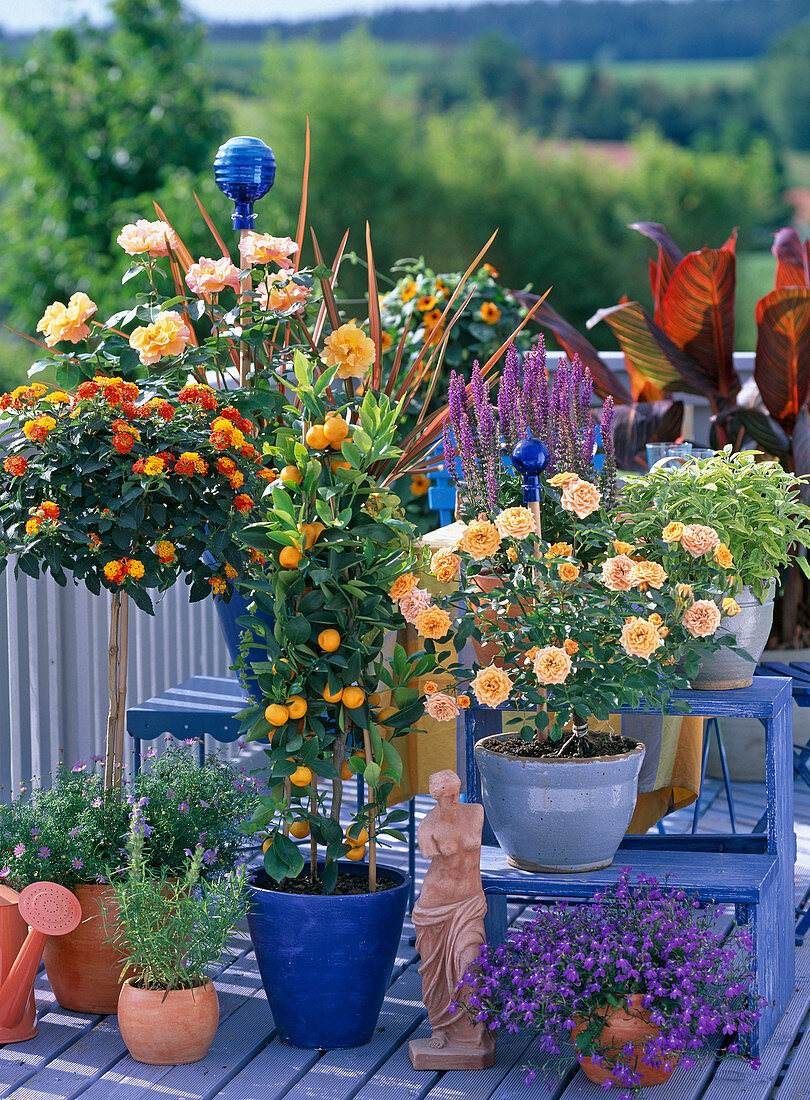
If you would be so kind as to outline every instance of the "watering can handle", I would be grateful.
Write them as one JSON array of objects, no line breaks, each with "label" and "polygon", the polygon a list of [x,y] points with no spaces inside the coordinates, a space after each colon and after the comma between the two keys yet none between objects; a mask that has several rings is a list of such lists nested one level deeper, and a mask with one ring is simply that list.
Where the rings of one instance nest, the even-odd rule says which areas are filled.
[{"label": "watering can handle", "polygon": [[7,1028],[14,1027],[21,1020],[32,989],[33,984],[48,935],[31,928],[23,945],[2,986],[2,1005],[0,1005],[0,1027]]},{"label": "watering can handle", "polygon": [[683,455],[669,455],[655,462],[650,468],[650,472],[660,468],[664,468],[671,463],[678,463],[679,465],[683,465],[691,461],[691,456]]}]

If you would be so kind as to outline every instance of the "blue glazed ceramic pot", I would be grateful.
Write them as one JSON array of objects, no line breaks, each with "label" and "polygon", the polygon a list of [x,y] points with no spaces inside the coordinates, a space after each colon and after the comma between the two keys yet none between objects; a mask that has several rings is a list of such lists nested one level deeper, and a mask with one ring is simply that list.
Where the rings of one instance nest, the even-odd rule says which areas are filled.
[{"label": "blue glazed ceramic pot", "polygon": [[[264,986],[280,1039],[289,1045],[306,1049],[350,1048],[368,1043],[373,1036],[401,937],[411,879],[398,870],[378,865],[378,873],[396,878],[398,886],[372,894],[309,896],[266,890],[255,884],[267,879],[262,871],[250,877],[249,929]],[[366,865],[340,862],[340,871],[366,877],[369,871]]]}]

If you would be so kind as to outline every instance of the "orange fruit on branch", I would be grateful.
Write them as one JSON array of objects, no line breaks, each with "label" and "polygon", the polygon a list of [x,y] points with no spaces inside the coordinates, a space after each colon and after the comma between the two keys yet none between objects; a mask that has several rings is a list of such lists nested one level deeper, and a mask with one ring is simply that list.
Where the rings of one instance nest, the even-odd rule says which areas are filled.
[{"label": "orange fruit on branch", "polygon": [[368,840],[368,830],[364,827],[358,830],[357,825],[352,825],[347,829],[346,836],[346,841],[353,847],[364,847]]},{"label": "orange fruit on branch", "polygon": [[325,526],[318,521],[313,523],[305,523],[300,526],[300,530],[305,539],[305,549],[308,550],[316,543],[321,533],[325,530]]},{"label": "orange fruit on branch", "polygon": [[342,765],[341,772],[341,779],[344,781],[348,781],[353,777],[353,773],[349,767],[348,763],[345,760]]},{"label": "orange fruit on branch", "polygon": [[267,837],[264,841],[262,845],[262,851],[265,852],[272,846],[273,840],[271,837]]},{"label": "orange fruit on branch", "polygon": [[323,427],[323,432],[328,442],[334,447],[339,447],[347,436],[349,431],[348,425],[342,416],[335,415],[327,419]]},{"label": "orange fruit on branch", "polygon": [[331,653],[336,651],[339,647],[341,643],[341,636],[338,631],[332,628],[328,628],[320,632],[318,636],[318,645],[323,651]]},{"label": "orange fruit on branch", "polygon": [[290,826],[290,834],[297,839],[306,839],[310,834],[310,826],[306,821],[300,820],[298,821],[294,821]]},{"label": "orange fruit on branch", "polygon": [[265,719],[272,725],[280,727],[286,723],[290,717],[290,713],[286,706],[277,703],[269,704],[265,711]]},{"label": "orange fruit on branch", "polygon": [[284,568],[291,569],[296,568],[302,557],[302,552],[296,547],[286,546],[281,549],[279,556],[279,564]]},{"label": "orange fruit on branch", "polygon": [[294,772],[290,777],[290,782],[297,787],[305,787],[311,784],[312,778],[312,772],[307,766],[298,766]]},{"label": "orange fruit on branch", "polygon": [[335,473],[337,469],[350,469],[351,465],[348,461],[335,459],[330,463],[330,467],[333,473]]},{"label": "orange fruit on branch", "polygon": [[288,465],[281,469],[280,474],[280,478],[284,481],[291,482],[295,484],[299,484],[303,481],[303,476],[298,468],[294,466]]},{"label": "orange fruit on branch", "polygon": [[344,688],[342,702],[349,709],[356,709],[363,705],[365,698],[365,694],[361,688],[357,686],[349,686]]},{"label": "orange fruit on branch", "polygon": [[305,699],[299,695],[293,695],[287,700],[285,704],[292,719],[301,719],[307,713],[308,705]]},{"label": "orange fruit on branch", "polygon": [[343,695],[344,688],[340,688],[335,694],[331,693],[327,683],[322,693],[322,698],[329,703],[335,703],[340,701]]},{"label": "orange fruit on branch", "polygon": [[358,847],[353,847],[345,854],[345,858],[349,860],[359,862],[364,859],[366,852],[365,845]]},{"label": "orange fruit on branch", "polygon": [[307,431],[305,437],[306,444],[313,449],[319,450],[327,447],[329,442],[322,425],[312,425]]}]

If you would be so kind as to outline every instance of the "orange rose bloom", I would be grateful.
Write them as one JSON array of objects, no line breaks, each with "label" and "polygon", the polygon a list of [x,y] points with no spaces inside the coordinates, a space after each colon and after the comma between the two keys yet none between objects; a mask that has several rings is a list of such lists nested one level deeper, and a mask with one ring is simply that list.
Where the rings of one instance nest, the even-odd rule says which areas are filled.
[{"label": "orange rose bloom", "polygon": [[225,256],[217,260],[203,257],[196,263],[190,265],[185,277],[185,281],[192,292],[198,295],[213,293],[218,293],[228,286],[234,289],[239,289],[239,271]]},{"label": "orange rose bloom", "polygon": [[728,569],[733,566],[733,558],[727,546],[720,542],[715,549],[713,555],[714,560],[721,568]]},{"label": "orange rose bloom", "polygon": [[721,617],[720,610],[714,602],[709,600],[698,600],[688,609],[683,618],[683,624],[688,633],[695,637],[708,637],[714,635],[720,623]]},{"label": "orange rose bloom", "polygon": [[665,571],[657,562],[643,561],[635,561],[634,566],[635,582],[642,591],[649,587],[660,590],[669,575]]},{"label": "orange rose bloom", "polygon": [[579,570],[577,566],[572,563],[561,563],[557,568],[558,575],[562,581],[570,583],[578,579],[579,575]]},{"label": "orange rose bloom", "polygon": [[574,639],[566,639],[563,646],[566,653],[570,655],[575,655],[579,650],[579,645]]},{"label": "orange rose bloom", "polygon": [[367,335],[360,330],[353,321],[341,326],[330,334],[324,342],[324,349],[321,355],[321,360],[328,368],[337,364],[337,377],[343,379],[350,377],[355,378],[364,378],[368,373],[376,355],[374,343]]},{"label": "orange rose bloom", "polygon": [[633,551],[634,547],[629,543],[618,540],[614,540],[613,545],[616,554],[624,554],[628,555]]},{"label": "orange rose bloom", "polygon": [[269,234],[261,234],[251,231],[240,240],[239,249],[243,262],[249,266],[273,262],[283,269],[288,269],[292,267],[293,263],[290,257],[298,251],[298,245],[288,237],[280,238],[274,237]]},{"label": "orange rose bloom", "polygon": [[685,601],[688,600],[692,600],[694,596],[693,590],[691,585],[684,583],[678,583],[676,586],[676,591],[679,598]]},{"label": "orange rose bloom", "polygon": [[257,287],[258,299],[262,309],[278,312],[286,312],[290,310],[299,309],[306,303],[311,293],[311,289],[294,281],[285,274],[281,273],[272,273]]},{"label": "orange rose bloom", "polygon": [[160,312],[154,322],[146,326],[140,326],[133,331],[129,339],[130,346],[137,351],[142,365],[153,365],[165,357],[179,355],[185,348],[191,337],[191,332],[180,313],[173,310]]},{"label": "orange rose bloom", "polygon": [[691,556],[696,558],[712,552],[719,544],[719,536],[712,527],[692,524],[684,526],[681,538],[681,545]]},{"label": "orange rose bloom", "polygon": [[570,482],[578,481],[579,477],[575,473],[569,472],[561,472],[548,479],[548,484],[556,488],[562,488]]},{"label": "orange rose bloom", "polygon": [[411,593],[416,585],[416,578],[412,573],[408,572],[397,578],[389,589],[389,595],[392,600],[399,601]]},{"label": "orange rose bloom", "polygon": [[577,478],[575,481],[570,481],[564,486],[561,499],[561,505],[564,510],[572,512],[583,519],[598,510],[601,499],[601,495],[596,487],[589,482]]},{"label": "orange rose bloom", "polygon": [[514,683],[503,670],[491,665],[479,670],[471,683],[471,687],[479,704],[491,707],[497,707],[506,701]]},{"label": "orange rose bloom", "polygon": [[459,575],[461,563],[460,557],[449,549],[445,548],[436,551],[431,557],[430,566],[432,572],[441,583],[448,583],[456,579]]},{"label": "orange rose bloom", "polygon": [[501,543],[501,538],[496,526],[481,516],[477,520],[473,521],[465,528],[461,543],[462,549],[468,553],[474,560],[479,561],[492,556],[498,549]]},{"label": "orange rose bloom", "polygon": [[68,341],[74,344],[86,338],[90,333],[90,328],[86,323],[97,311],[97,305],[83,292],[77,292],[72,295],[66,307],[62,302],[55,302],[47,307],[43,316],[37,323],[37,331],[44,334],[46,344],[50,347],[61,341]]},{"label": "orange rose bloom", "polygon": [[430,680],[425,682],[423,689],[424,695],[431,695],[437,692],[438,688],[435,682]]},{"label": "orange rose bloom", "polygon": [[732,617],[740,612],[740,608],[736,600],[730,597],[726,597],[723,601],[722,610],[723,614],[727,616]]},{"label": "orange rose bloom", "polygon": [[649,661],[652,654],[663,644],[656,625],[648,620],[633,616],[624,624],[621,634],[621,645],[628,655]]},{"label": "orange rose bloom", "polygon": [[636,582],[635,564],[625,553],[608,559],[602,564],[602,581],[610,591],[629,591]]},{"label": "orange rose bloom", "polygon": [[165,221],[157,221],[151,222],[143,218],[134,223],[125,225],[118,236],[117,241],[124,251],[131,255],[147,253],[152,257],[168,255],[170,249],[176,250],[179,246],[179,240],[174,230]]},{"label": "orange rose bloom", "polygon": [[455,699],[451,696],[443,692],[436,692],[426,701],[425,706],[426,713],[435,720],[444,722],[453,720],[459,715],[459,708]]},{"label": "orange rose bloom", "polygon": [[457,695],[457,701],[459,708],[463,710],[469,708],[470,704],[470,700],[469,696],[465,694]]},{"label": "orange rose bloom", "polygon": [[533,661],[533,670],[540,684],[546,685],[563,684],[572,670],[572,661],[566,649],[553,646],[548,646],[538,652]]},{"label": "orange rose bloom", "polygon": [[533,513],[526,507],[510,507],[501,512],[495,519],[495,524],[501,538],[510,537],[521,540],[536,532],[536,523]]},{"label": "orange rose bloom", "polygon": [[551,545],[545,554],[545,559],[552,559],[556,557],[571,556],[573,555],[573,548],[570,544],[563,542],[558,542]]},{"label": "orange rose bloom", "polygon": [[684,524],[677,522],[671,522],[662,530],[662,540],[668,543],[680,542],[684,529]]},{"label": "orange rose bloom", "polygon": [[417,614],[415,624],[417,632],[421,637],[436,640],[444,638],[451,629],[451,619],[448,613],[432,604]]}]

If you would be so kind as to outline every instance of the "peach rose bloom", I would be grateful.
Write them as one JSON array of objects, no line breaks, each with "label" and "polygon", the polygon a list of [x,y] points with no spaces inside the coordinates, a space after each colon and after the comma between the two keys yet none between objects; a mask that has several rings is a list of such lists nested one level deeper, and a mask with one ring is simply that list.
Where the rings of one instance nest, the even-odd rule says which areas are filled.
[{"label": "peach rose bloom", "polygon": [[647,561],[637,561],[634,563],[635,571],[635,583],[643,590],[650,587],[660,590],[667,579],[668,575],[661,565],[655,562]]},{"label": "peach rose bloom", "polygon": [[176,250],[179,246],[179,240],[174,230],[164,221],[149,221],[142,218],[134,223],[124,225],[116,241],[124,251],[131,255],[147,253],[152,257],[167,256],[170,250]]},{"label": "peach rose bloom", "polygon": [[723,614],[727,616],[732,617],[740,612],[740,608],[736,600],[730,597],[723,598],[722,610]]},{"label": "peach rose bloom", "polygon": [[418,612],[415,621],[417,633],[422,637],[435,640],[443,639],[450,631],[452,622],[448,613],[440,608],[432,605]]},{"label": "peach rose bloom", "polygon": [[469,696],[465,694],[457,695],[457,702],[460,709],[463,710],[468,709],[470,705],[470,700]]},{"label": "peach rose bloom", "polygon": [[679,598],[683,600],[692,600],[694,597],[693,589],[691,585],[684,583],[678,583],[676,586],[676,591]]},{"label": "peach rose bloom", "polygon": [[503,670],[491,665],[478,671],[470,686],[479,704],[491,707],[497,707],[506,701],[513,686],[513,682]]},{"label": "peach rose bloom", "polygon": [[696,558],[713,552],[720,542],[717,532],[709,526],[697,525],[692,524],[684,526],[681,538],[681,545],[691,556]]},{"label": "peach rose bloom", "polygon": [[197,263],[190,265],[185,280],[190,290],[195,294],[201,295],[221,292],[227,285],[238,290],[239,282],[239,270],[225,257],[216,260],[209,258],[202,257]]},{"label": "peach rose bloom", "polygon": [[400,599],[399,604],[399,609],[406,622],[415,626],[419,613],[431,606],[432,600],[430,592],[426,589],[421,589],[415,586],[410,592]]},{"label": "peach rose bloom", "polygon": [[430,562],[431,571],[441,583],[448,583],[456,579],[459,575],[461,563],[460,557],[447,548],[443,548],[436,551],[432,556]]},{"label": "peach rose bloom", "polygon": [[272,273],[256,287],[259,303],[262,309],[283,312],[295,309],[300,309],[307,301],[312,293],[310,288],[294,281],[285,273]]},{"label": "peach rose bloom", "polygon": [[512,563],[516,563],[518,558],[518,554],[516,548],[513,546],[509,546],[506,551],[506,555],[508,560]]},{"label": "peach rose bloom", "polygon": [[334,330],[325,340],[321,360],[327,367],[337,365],[337,377],[344,379],[349,377],[356,378],[365,378],[376,356],[374,342],[352,321]]},{"label": "peach rose bloom", "polygon": [[620,639],[622,647],[628,655],[649,661],[652,654],[663,644],[658,629],[655,624],[641,617],[631,617],[623,626]]},{"label": "peach rose bloom", "polygon": [[427,696],[434,694],[438,691],[438,686],[433,680],[429,680],[424,683],[423,688],[423,693]]},{"label": "peach rose bloom", "polygon": [[634,547],[629,543],[618,540],[614,540],[613,544],[616,554],[623,554],[628,555],[633,551]]},{"label": "peach rose bloom", "polygon": [[570,482],[577,481],[580,479],[577,474],[570,472],[561,472],[548,479],[548,484],[556,488],[562,488]]},{"label": "peach rose bloom", "polygon": [[495,524],[502,539],[508,537],[523,540],[536,531],[535,517],[527,507],[510,507],[501,512],[495,519]]},{"label": "peach rose bloom", "polygon": [[564,510],[575,513],[582,520],[599,509],[601,495],[596,487],[589,482],[577,478],[575,481],[570,481],[564,486],[561,499],[561,505]]},{"label": "peach rose bloom", "polygon": [[478,520],[474,520],[465,528],[461,542],[462,549],[470,555],[474,560],[479,561],[492,556],[498,549],[501,543],[501,538],[496,526],[481,515]]},{"label": "peach rose bloom", "polygon": [[629,591],[636,582],[635,564],[626,554],[621,554],[615,557],[607,559],[602,565],[602,582],[611,591]]},{"label": "peach rose bloom", "polygon": [[576,654],[579,650],[579,645],[574,639],[566,639],[563,646],[566,653],[572,656]]},{"label": "peach rose bloom", "polygon": [[572,563],[561,563],[557,568],[558,575],[562,581],[570,583],[577,580],[579,576],[579,570],[577,566]]},{"label": "peach rose bloom", "polygon": [[425,701],[425,709],[428,715],[432,718],[439,721],[450,721],[456,718],[459,713],[459,707],[455,699],[451,696],[442,692],[435,692]]},{"label": "peach rose bloom", "polygon": [[70,297],[67,306],[60,302],[54,302],[47,307],[43,316],[37,323],[37,331],[44,334],[46,344],[50,347],[61,341],[68,341],[74,344],[86,338],[90,333],[90,327],[85,323],[97,312],[97,305],[83,292],[76,292]]},{"label": "peach rose bloom", "polygon": [[714,560],[721,568],[730,569],[733,565],[733,558],[727,546],[720,542],[715,549],[713,555]]},{"label": "peach rose bloom", "polygon": [[290,269],[293,265],[291,258],[298,250],[298,245],[288,237],[274,237],[269,234],[261,234],[251,231],[240,240],[239,249],[243,262],[250,266],[273,262],[283,269]]},{"label": "peach rose bloom", "polygon": [[141,364],[150,365],[157,363],[164,357],[180,355],[191,338],[191,332],[180,313],[170,310],[160,313],[150,325],[137,327],[130,336],[129,343],[138,352]]},{"label": "peach rose bloom", "polygon": [[558,542],[551,545],[545,554],[545,559],[552,559],[556,557],[571,556],[573,555],[573,547],[569,544],[565,542]]},{"label": "peach rose bloom", "polygon": [[398,577],[393,583],[389,589],[389,595],[392,600],[398,601],[413,591],[416,586],[416,578],[413,573],[408,572]]},{"label": "peach rose bloom", "polygon": [[662,530],[662,538],[666,543],[670,543],[680,542],[684,531],[684,525],[679,522],[671,522]]},{"label": "peach rose bloom", "polygon": [[565,649],[554,646],[549,646],[539,650],[533,661],[533,670],[539,683],[545,685],[563,684],[572,670],[571,657]]},{"label": "peach rose bloom", "polygon": [[708,637],[714,635],[720,624],[721,614],[719,609],[713,601],[705,600],[698,600],[688,609],[683,618],[683,627],[694,637]]}]

